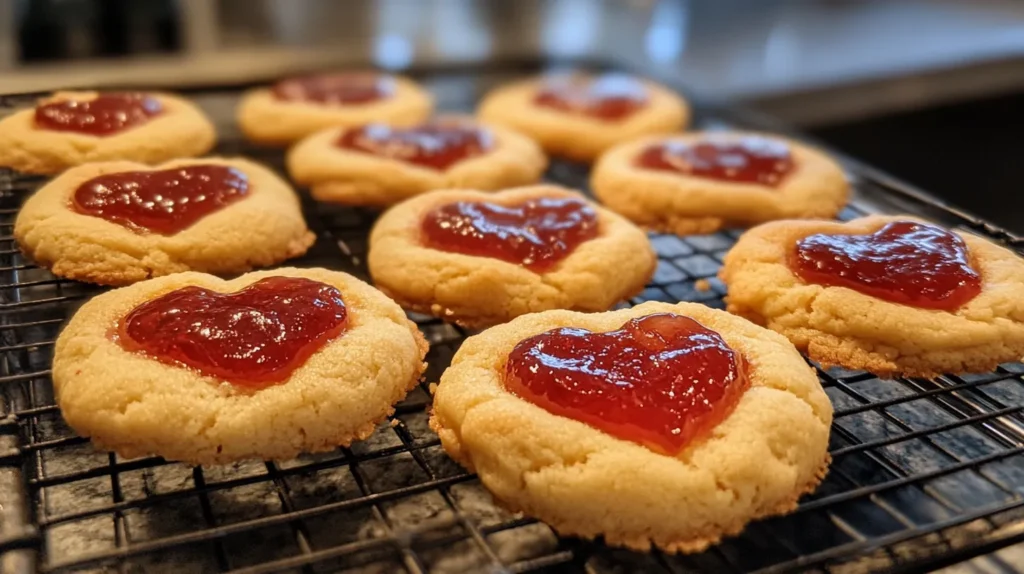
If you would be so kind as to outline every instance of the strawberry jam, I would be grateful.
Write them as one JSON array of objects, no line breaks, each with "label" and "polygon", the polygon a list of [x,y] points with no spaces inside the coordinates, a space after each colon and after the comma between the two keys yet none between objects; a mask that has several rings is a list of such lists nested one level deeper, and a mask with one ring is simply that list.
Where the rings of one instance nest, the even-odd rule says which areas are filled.
[{"label": "strawberry jam", "polygon": [[312,102],[321,104],[340,105],[349,105],[370,103],[393,96],[395,89],[395,83],[392,77],[370,73],[338,73],[307,76],[283,80],[274,85],[271,90],[276,99],[286,101]]},{"label": "strawberry jam", "polygon": [[814,234],[798,241],[790,260],[791,269],[804,281],[821,285],[846,287],[871,296],[897,303],[928,309],[954,311],[981,292],[981,275],[971,267],[967,246],[960,237],[944,229],[932,225],[908,221],[896,221],[888,224],[872,234],[858,235]]},{"label": "strawberry jam", "polygon": [[437,170],[443,170],[460,161],[482,155],[491,149],[493,143],[491,134],[481,128],[464,124],[427,124],[412,128],[391,127],[381,124],[372,124],[358,128],[347,130],[336,142],[337,147],[364,152]]},{"label": "strawberry jam", "polygon": [[193,286],[176,290],[138,306],[122,319],[117,330],[117,340],[126,351],[140,353],[169,365],[191,367],[203,375],[220,379],[251,389],[263,388],[285,380],[327,342],[341,335],[347,326],[347,309],[340,293],[335,287],[305,278],[268,277],[234,293],[221,293]]},{"label": "strawberry jam", "polygon": [[137,231],[171,235],[189,227],[205,216],[245,197],[249,192],[248,176],[236,169],[219,165],[192,165],[168,170],[113,173],[96,177],[80,185],[72,196],[71,207],[78,213],[102,218]]},{"label": "strawberry jam", "polygon": [[728,346],[721,336],[691,318],[672,314],[656,314],[630,320],[617,331],[595,333],[582,329],[565,327],[549,331],[521,341],[510,353],[505,368],[505,385],[510,392],[556,415],[575,419],[621,439],[633,441],[665,454],[675,455],[688,445],[705,437],[730,414],[749,384],[743,357]]},{"label": "strawberry jam", "polygon": [[645,106],[648,101],[647,89],[638,79],[622,74],[605,74],[592,78],[573,77],[553,79],[538,91],[534,100],[536,105],[553,109],[572,114],[585,115],[602,120],[611,121],[622,120]]},{"label": "strawberry jam", "polygon": [[141,93],[105,93],[98,95],[95,99],[85,100],[66,99],[38,105],[35,110],[35,125],[39,128],[56,131],[68,131],[97,136],[108,136],[145,123],[163,111],[161,103],[156,99]]},{"label": "strawberry jam", "polygon": [[597,213],[582,200],[573,198],[539,198],[514,206],[504,206],[486,202],[460,202],[443,205],[429,212],[423,220],[421,228],[425,244],[430,248],[478,256],[491,257],[540,271],[550,268],[566,257],[580,244],[598,235]]},{"label": "strawberry jam", "polygon": [[746,183],[772,187],[777,187],[796,166],[788,145],[784,142],[768,138],[751,136],[736,140],[724,140],[708,139],[694,143],[678,141],[671,141],[647,147],[636,159],[636,164],[643,168],[676,172],[684,175],[714,179],[729,182]]}]

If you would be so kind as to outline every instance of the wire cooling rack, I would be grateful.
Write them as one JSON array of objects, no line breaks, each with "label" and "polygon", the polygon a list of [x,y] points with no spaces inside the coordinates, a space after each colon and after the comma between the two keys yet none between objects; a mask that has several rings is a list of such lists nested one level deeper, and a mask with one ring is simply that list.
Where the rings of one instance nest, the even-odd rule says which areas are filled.
[{"label": "wire cooling rack", "polygon": [[[190,467],[153,457],[129,460],[94,449],[65,425],[53,400],[49,371],[55,337],[77,306],[103,289],[56,278],[20,255],[11,235],[18,206],[44,179],[0,171],[0,541],[0,570],[6,572],[366,572],[656,572],[923,571],[997,549],[1024,539],[1024,366],[1012,363],[987,374],[937,379],[882,381],[866,373],[834,369],[817,372],[836,410],[830,446],[834,461],[827,479],[792,515],[752,523],[742,534],[695,556],[673,556],[617,550],[596,542],[560,538],[545,524],[500,510],[475,478],[448,459],[427,424],[430,395],[426,385],[413,391],[370,439],[330,453],[277,462],[248,462],[218,467]],[[724,287],[714,276],[739,231],[693,236],[651,235],[660,260],[652,282],[634,301],[697,301],[721,309]],[[304,210],[319,239],[306,257],[288,264],[336,268],[366,279],[367,234],[374,212],[317,204],[304,197]],[[912,211],[1019,246],[1018,240],[852,162],[848,163],[857,197],[842,219],[881,209]],[[230,121],[238,91],[221,89],[191,93],[219,125],[222,140],[217,153],[250,156],[282,171],[282,153],[244,144]],[[468,110],[484,88],[522,69],[424,74],[444,110]],[[436,381],[467,332],[439,320],[415,318],[431,344],[427,381]],[[546,176],[553,182],[585,189],[587,167],[556,161]],[[703,127],[766,127],[748,118],[701,112],[697,123]],[[31,105],[33,97],[0,97],[0,114]]]}]

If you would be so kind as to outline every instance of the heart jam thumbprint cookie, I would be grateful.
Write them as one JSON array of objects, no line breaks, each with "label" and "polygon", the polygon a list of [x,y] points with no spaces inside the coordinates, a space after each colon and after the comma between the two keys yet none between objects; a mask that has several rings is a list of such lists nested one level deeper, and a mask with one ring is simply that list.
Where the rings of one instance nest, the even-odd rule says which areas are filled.
[{"label": "heart jam thumbprint cookie", "polygon": [[414,82],[404,77],[370,71],[345,71],[284,78],[271,86],[250,90],[244,94],[238,107],[237,119],[240,129],[251,142],[276,146],[286,146],[325,129],[341,127],[356,127],[378,122],[397,127],[417,125],[427,120],[433,110],[433,99],[429,92]]},{"label": "heart jam thumbprint cookie", "polygon": [[119,160],[135,161],[151,165],[179,158],[203,155],[212,148],[216,140],[216,130],[200,109],[187,100],[166,94],[135,92],[59,92],[39,101],[35,108],[21,110],[0,120],[0,166],[27,173],[47,174],[58,173],[81,164]]},{"label": "heart jam thumbprint cookie", "polygon": [[907,217],[871,216],[844,223],[812,221],[782,221],[757,227],[744,234],[726,257],[720,275],[729,286],[728,309],[784,334],[810,357],[824,365],[866,370],[881,376],[935,377],[939,374],[988,371],[1000,363],[1019,360],[1024,351],[1024,262],[1011,252],[977,236],[959,233]]},{"label": "heart jam thumbprint cookie", "polygon": [[792,511],[799,496],[816,488],[827,468],[831,406],[812,369],[784,338],[735,316],[697,304],[646,303],[631,309],[593,314],[556,310],[524,316],[466,339],[443,375],[436,391],[431,422],[448,454],[471,470],[505,507],[540,518],[562,534],[604,538],[606,543],[644,550],[654,546],[670,552],[695,552],[741,530],[750,520]]},{"label": "heart jam thumbprint cookie", "polygon": [[289,184],[265,167],[243,159],[204,158],[193,160],[177,160],[154,168],[132,162],[105,162],[74,167],[47,184],[26,201],[15,220],[14,234],[23,252],[60,277],[108,285],[124,285],[153,277],[191,270],[222,274],[239,274],[258,266],[269,266],[303,254],[315,241],[302,216],[299,200]]},{"label": "heart jam thumbprint cookie", "polygon": [[303,452],[325,451],[367,437],[418,380],[425,366],[426,341],[396,304],[368,285],[346,274],[323,270],[283,269],[249,274],[229,282],[199,273],[183,273],[148,281],[97,296],[78,311],[56,342],[53,381],[64,417],[75,430],[98,445],[127,457],[153,454],[197,464],[222,463],[248,458],[285,459]]},{"label": "heart jam thumbprint cookie", "polygon": [[644,136],[673,133],[685,128],[690,116],[688,105],[682,97],[663,86],[620,73],[590,75],[581,73],[533,78],[501,86],[488,93],[479,105],[478,116],[489,123],[508,126],[534,138],[549,154],[577,161],[590,162],[615,145]]},{"label": "heart jam thumbprint cookie", "polygon": [[604,204],[638,224],[655,230],[679,234],[708,233],[729,225],[742,226],[789,217],[833,217],[845,205],[849,188],[842,168],[822,152],[782,137],[740,132],[708,132],[646,138],[617,146],[602,156],[592,173],[591,184],[595,194]]},{"label": "heart jam thumbprint cookie", "polygon": [[310,187],[312,195],[319,200],[354,205],[387,206],[429,191],[451,188],[493,190],[538,182],[548,162],[540,148],[531,139],[506,128],[481,124],[466,118],[443,117],[416,125],[398,126],[376,122],[319,132],[298,143],[288,154],[288,171],[296,182]]},{"label": "heart jam thumbprint cookie", "polygon": [[645,234],[630,223],[568,189],[545,185],[510,189],[495,193],[464,190],[445,190],[428,193],[393,208],[379,218],[371,234],[368,267],[376,285],[408,309],[432,315],[469,327],[481,327],[503,322],[522,314],[557,308],[602,311],[642,290],[654,271],[656,259]]}]

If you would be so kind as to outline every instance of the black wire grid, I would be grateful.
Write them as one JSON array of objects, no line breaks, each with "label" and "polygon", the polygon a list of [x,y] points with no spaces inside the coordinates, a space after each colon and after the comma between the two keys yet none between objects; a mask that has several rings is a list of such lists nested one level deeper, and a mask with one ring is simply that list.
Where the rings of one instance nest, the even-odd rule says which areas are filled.
[{"label": "black wire grid", "polygon": [[[154,457],[130,460],[96,450],[65,425],[53,400],[49,371],[55,337],[79,304],[103,289],[57,278],[20,255],[11,235],[19,204],[45,179],[0,171],[0,432],[0,563],[3,572],[453,572],[655,572],[922,571],[1000,548],[1024,539],[1024,366],[1014,363],[982,375],[921,380],[882,381],[866,373],[834,369],[817,372],[836,409],[831,439],[832,467],[826,480],[792,515],[753,523],[741,534],[698,555],[676,556],[611,549],[598,542],[559,538],[545,524],[498,509],[476,478],[448,459],[427,424],[430,395],[426,384],[413,391],[369,440],[329,453],[283,462],[248,462],[219,467],[191,467]],[[724,287],[714,276],[739,231],[693,236],[651,235],[660,260],[653,282],[634,301],[697,301],[721,309]],[[305,198],[305,212],[319,239],[307,257],[289,264],[340,269],[366,279],[365,254],[373,212],[317,204]],[[866,212],[865,205],[891,203],[1012,242],[1008,235],[939,205],[864,168],[850,164],[859,199],[841,215],[846,219]],[[248,147],[236,134],[229,118],[237,92],[225,89],[192,94],[221,125],[221,155],[248,155],[282,170],[281,152]],[[481,75],[450,72],[424,77],[445,109],[468,109],[487,81]],[[427,381],[435,382],[467,333],[439,320],[416,316],[431,345]],[[547,178],[572,187],[586,188],[586,167],[555,162]],[[0,113],[32,104],[32,97],[0,97]],[[702,126],[722,125],[722,120],[700,117]]]}]

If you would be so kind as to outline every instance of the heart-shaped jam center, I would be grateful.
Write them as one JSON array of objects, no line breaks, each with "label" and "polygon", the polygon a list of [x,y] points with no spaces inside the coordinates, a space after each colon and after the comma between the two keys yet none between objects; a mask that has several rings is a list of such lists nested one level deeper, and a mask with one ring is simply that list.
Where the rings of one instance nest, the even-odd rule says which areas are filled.
[{"label": "heart-shaped jam center", "polygon": [[193,165],[166,170],[112,173],[88,180],[77,188],[71,200],[72,209],[81,214],[99,217],[135,230],[166,235],[171,235],[189,227],[203,217],[247,196],[249,189],[248,177],[236,168],[218,165]]},{"label": "heart-shaped jam center", "polygon": [[162,112],[163,108],[160,102],[154,98],[141,93],[103,93],[92,99],[86,100],[66,99],[40,104],[35,108],[35,126],[44,129],[58,131],[69,131],[98,136],[108,136],[145,123]]},{"label": "heart-shaped jam center", "polygon": [[591,78],[581,77],[562,77],[549,80],[537,93],[533,102],[539,106],[555,109],[566,113],[584,115],[603,120],[616,121],[626,118],[645,106],[648,101],[648,92],[645,86],[637,79],[627,75],[612,73]]},{"label": "heart-shaped jam center", "polygon": [[363,127],[347,130],[335,144],[344,149],[354,150],[414,164],[437,170],[443,170],[460,161],[482,155],[493,147],[493,139],[490,133],[480,128],[465,124],[428,124],[411,128],[400,128],[379,124],[371,124]]},{"label": "heart-shaped jam center", "polygon": [[932,225],[908,221],[896,221],[888,224],[872,234],[858,235],[814,234],[798,241],[790,261],[791,268],[804,281],[821,285],[846,287],[877,298],[921,308],[954,311],[981,293],[981,276],[971,265],[967,246],[960,237],[944,229]]},{"label": "heart-shaped jam center", "polygon": [[203,375],[217,378],[245,388],[260,389],[283,381],[327,342],[341,335],[347,326],[347,309],[338,288],[305,278],[268,277],[234,293],[221,293],[193,286],[176,290],[138,306],[122,319],[117,330],[117,340],[126,351],[141,353],[166,364],[191,367]]},{"label": "heart-shaped jam center", "polygon": [[276,99],[284,101],[295,101],[334,105],[348,105],[369,103],[393,96],[395,91],[395,80],[389,76],[370,73],[339,73],[307,76],[287,79],[279,82],[273,86],[272,93]]},{"label": "heart-shaped jam center", "polygon": [[739,139],[708,139],[696,142],[670,141],[649,146],[635,159],[638,166],[649,169],[669,171],[685,175],[734,182],[755,184],[771,187],[777,187],[796,166],[788,145],[782,141],[763,137],[752,136]]},{"label": "heart-shaped jam center", "polygon": [[439,250],[494,258],[513,263],[538,271],[550,268],[566,257],[580,244],[598,235],[597,212],[582,200],[574,198],[538,198],[515,206],[505,206],[487,202],[459,202],[443,205],[429,212],[422,221],[421,229],[425,245]]},{"label": "heart-shaped jam center", "polygon": [[597,333],[575,328],[560,328],[522,340],[508,356],[505,372],[505,385],[510,392],[554,414],[578,420],[616,437],[639,443],[659,452],[674,455],[695,440],[704,437],[730,414],[749,384],[743,357],[727,345],[720,335],[691,318],[672,314],[656,314],[630,320],[617,331]]}]

